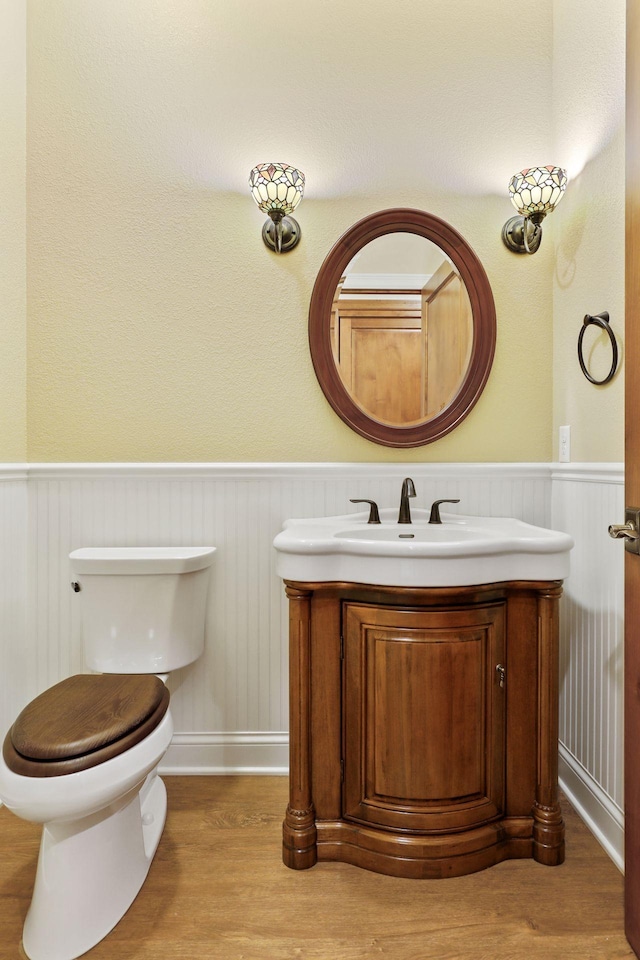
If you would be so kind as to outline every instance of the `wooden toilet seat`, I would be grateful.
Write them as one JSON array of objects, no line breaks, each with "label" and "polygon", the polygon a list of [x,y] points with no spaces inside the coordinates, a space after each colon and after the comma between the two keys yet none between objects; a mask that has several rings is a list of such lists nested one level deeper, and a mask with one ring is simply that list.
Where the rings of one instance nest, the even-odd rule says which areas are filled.
[{"label": "wooden toilet seat", "polygon": [[6,736],[3,746],[3,757],[9,769],[20,775],[35,777],[59,776],[84,770],[120,755],[142,740],[158,726],[168,709],[170,694],[163,682],[154,675],[93,674],[72,676],[46,690],[23,709]]}]

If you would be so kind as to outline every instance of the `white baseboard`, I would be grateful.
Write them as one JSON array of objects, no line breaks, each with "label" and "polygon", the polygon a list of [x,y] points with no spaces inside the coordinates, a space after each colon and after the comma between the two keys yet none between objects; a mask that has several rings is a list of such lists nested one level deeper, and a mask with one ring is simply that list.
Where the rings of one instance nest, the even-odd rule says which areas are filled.
[{"label": "white baseboard", "polygon": [[560,785],[572,805],[621,872],[624,872],[624,813],[591,776],[562,743],[559,744],[559,775]]},{"label": "white baseboard", "polygon": [[160,767],[160,773],[167,775],[260,775],[283,776],[288,775],[289,765],[289,738],[286,732],[250,732],[193,733],[178,733],[174,735],[171,745]]}]

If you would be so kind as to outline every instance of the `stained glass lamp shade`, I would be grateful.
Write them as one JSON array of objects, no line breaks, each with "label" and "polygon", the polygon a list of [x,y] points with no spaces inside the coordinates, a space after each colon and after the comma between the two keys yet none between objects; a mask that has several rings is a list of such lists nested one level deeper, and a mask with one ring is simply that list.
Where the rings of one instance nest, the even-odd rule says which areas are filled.
[{"label": "stained glass lamp shade", "polygon": [[249,183],[252,194],[259,208],[271,218],[263,226],[263,241],[277,253],[285,252],[293,248],[299,241],[301,233],[298,222],[290,215],[296,208],[303,196],[305,183],[304,173],[291,166],[283,163],[267,163],[258,165],[250,172]]},{"label": "stained glass lamp shade", "polygon": [[540,245],[542,231],[540,225],[545,216],[553,210],[564,194],[567,184],[567,175],[564,169],[554,166],[527,168],[514,175],[509,182],[509,193],[511,201],[519,215],[507,221],[503,229],[503,240],[508,247],[516,252],[534,253]]}]

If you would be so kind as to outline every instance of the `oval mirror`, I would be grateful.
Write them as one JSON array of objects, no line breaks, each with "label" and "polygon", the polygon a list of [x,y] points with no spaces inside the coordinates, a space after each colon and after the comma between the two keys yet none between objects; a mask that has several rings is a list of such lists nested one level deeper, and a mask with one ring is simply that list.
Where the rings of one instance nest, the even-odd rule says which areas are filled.
[{"label": "oval mirror", "polygon": [[435,440],[454,429],[470,411],[484,388],[493,360],[496,335],[495,307],[487,275],[474,252],[454,228],[433,215],[414,209],[392,209],[373,214],[356,223],[336,243],[321,266],[312,294],[309,319],[309,340],[314,369],[327,400],[342,419],[359,434],[375,442],[396,447],[418,446]]}]

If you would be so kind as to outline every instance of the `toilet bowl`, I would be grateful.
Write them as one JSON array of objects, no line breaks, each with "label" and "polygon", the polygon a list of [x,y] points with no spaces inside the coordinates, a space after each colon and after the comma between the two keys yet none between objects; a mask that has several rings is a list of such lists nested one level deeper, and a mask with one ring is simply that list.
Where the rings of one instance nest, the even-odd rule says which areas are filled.
[{"label": "toilet bowl", "polygon": [[[93,666],[97,657],[113,666],[121,664],[124,672],[80,675],[61,681],[28,704],[7,733],[0,758],[0,798],[17,817],[44,824],[32,901],[24,924],[23,947],[29,960],[74,960],[104,938],[129,908],[145,880],[163,830],[166,814],[166,789],[156,770],[171,741],[173,728],[167,687],[155,672],[130,672],[132,661],[137,668],[172,663],[171,669],[197,659],[203,649],[207,579],[215,548],[144,549],[95,550],[72,553],[72,566],[80,581],[73,582],[81,597],[85,587],[89,603],[84,605],[83,635],[88,666]],[[96,609],[108,624],[95,624]],[[109,608],[99,599],[108,594]]]},{"label": "toilet bowl", "polygon": [[23,819],[44,824],[33,895],[23,930],[23,948],[29,960],[71,960],[86,952],[110,932],[131,905],[146,878],[164,827],[166,812],[166,790],[155,770],[171,742],[173,726],[170,714],[166,713],[159,726],[146,738],[122,754],[86,770],[46,779],[15,774],[0,757],[0,793],[8,809]]}]

